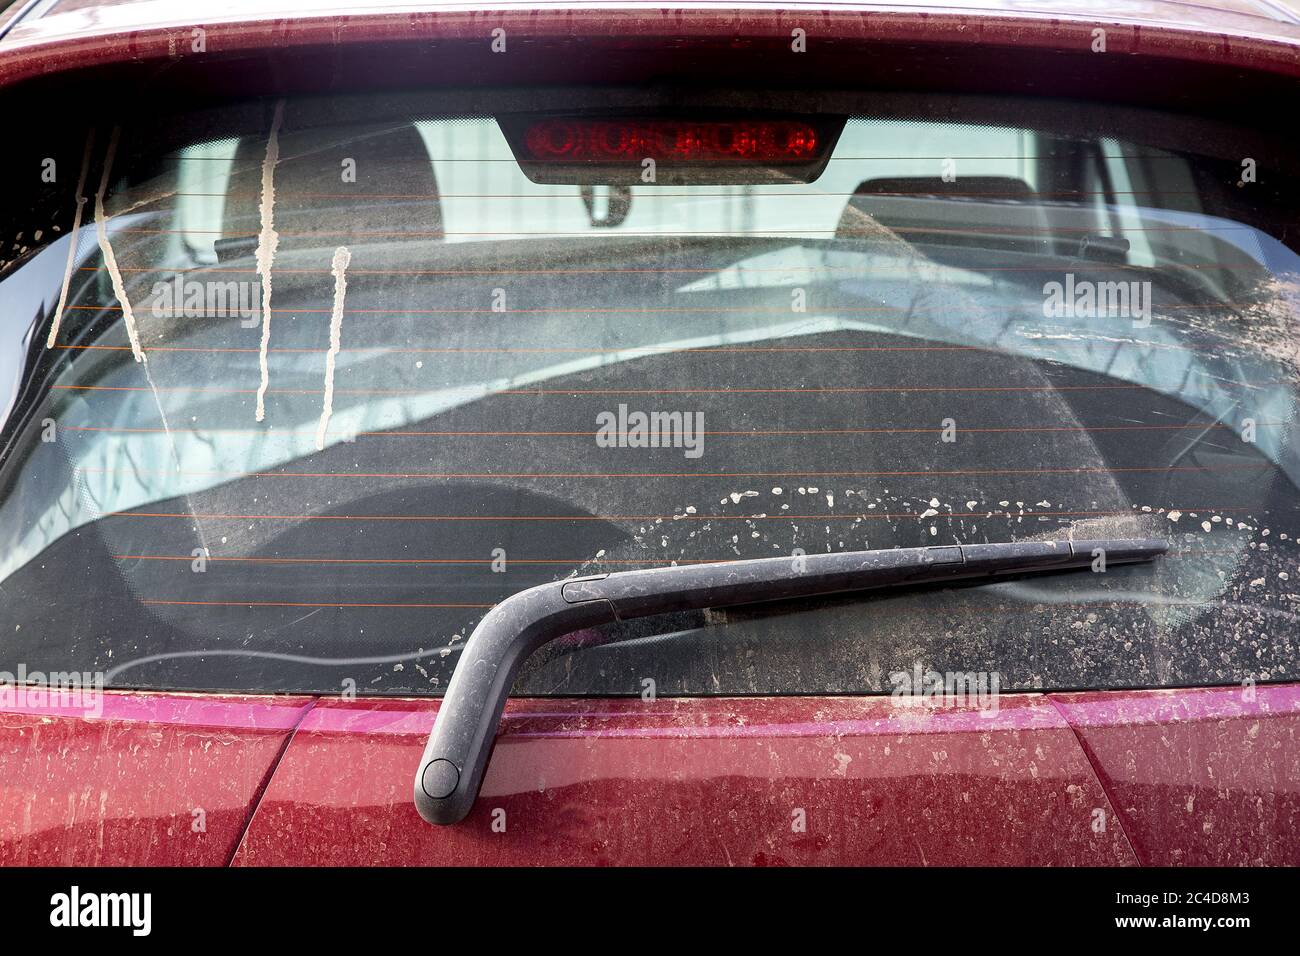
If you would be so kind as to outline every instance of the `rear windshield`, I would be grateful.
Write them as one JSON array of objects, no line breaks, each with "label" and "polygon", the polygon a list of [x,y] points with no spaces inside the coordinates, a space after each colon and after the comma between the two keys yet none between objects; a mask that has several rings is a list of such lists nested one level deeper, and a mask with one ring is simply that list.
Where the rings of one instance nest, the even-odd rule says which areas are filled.
[{"label": "rear windshield", "polygon": [[[507,594],[563,577],[670,565],[863,549],[1047,539],[1154,536],[1170,544],[1155,564],[650,619],[568,636],[533,657],[515,688],[526,694],[890,693],[899,672],[997,672],[1003,689],[1169,686],[1297,679],[1299,453],[1295,437],[1300,290],[1296,156],[1258,135],[1181,117],[1029,102],[785,95],[787,114],[831,118],[821,174],[675,172],[669,161],[583,182],[533,182],[503,132],[513,122],[602,107],[603,97],[468,99],[442,94],[254,102],[187,116],[78,131],[31,199],[6,201],[0,319],[0,670],[103,672],[110,687],[439,695],[475,622]],[[690,114],[735,118],[737,107],[695,100]]]}]

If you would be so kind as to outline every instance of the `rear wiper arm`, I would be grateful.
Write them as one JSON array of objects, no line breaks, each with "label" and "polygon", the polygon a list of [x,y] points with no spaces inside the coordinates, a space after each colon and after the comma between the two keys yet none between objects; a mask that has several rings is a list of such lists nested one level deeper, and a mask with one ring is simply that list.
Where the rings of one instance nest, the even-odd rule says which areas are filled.
[{"label": "rear wiper arm", "polygon": [[1161,539],[1113,539],[1003,543],[847,552],[714,563],[614,573],[564,580],[527,589],[505,599],[484,616],[465,644],[442,701],[414,783],[414,799],[420,815],[430,823],[445,825],[463,820],[477,798],[501,714],[519,667],[532,652],[549,641],[580,629],[664,613],[823,596],[865,590],[1020,572],[1031,572],[1147,561],[1168,550]]}]

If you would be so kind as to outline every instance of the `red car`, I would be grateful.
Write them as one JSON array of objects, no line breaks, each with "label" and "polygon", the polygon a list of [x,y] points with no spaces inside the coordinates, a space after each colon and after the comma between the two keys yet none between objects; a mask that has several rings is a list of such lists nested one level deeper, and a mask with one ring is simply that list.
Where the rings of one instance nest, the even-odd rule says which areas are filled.
[{"label": "red car", "polygon": [[17,865],[840,864],[1259,865],[1300,863],[1300,232],[1300,158],[1293,117],[1300,72],[1300,13],[1275,0],[1023,3],[531,3],[118,3],[54,0],[0,10],[0,113],[10,134],[0,167],[0,864]]}]

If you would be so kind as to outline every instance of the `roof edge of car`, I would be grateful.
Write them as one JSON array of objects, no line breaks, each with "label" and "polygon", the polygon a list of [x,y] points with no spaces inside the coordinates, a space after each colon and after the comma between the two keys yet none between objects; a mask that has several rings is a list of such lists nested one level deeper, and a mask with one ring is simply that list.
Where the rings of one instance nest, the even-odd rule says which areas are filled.
[{"label": "roof edge of car", "polygon": [[[1300,77],[1300,29],[1264,18],[1246,18],[1277,31],[1208,29],[1202,24],[1145,23],[1100,13],[1051,16],[1031,11],[983,11],[823,2],[781,6],[698,4],[667,9],[639,3],[508,6],[495,10],[458,5],[361,8],[355,12],[301,13],[286,16],[276,11],[217,14],[199,23],[205,11],[181,7],[164,20],[157,18],[158,3],[124,4],[113,11],[154,8],[154,21],[123,16],[88,22],[76,34],[43,28],[67,17],[31,20],[20,15],[11,20],[9,33],[0,43],[0,89],[44,76],[114,65],[162,66],[202,57],[219,60],[258,53],[438,43],[479,44],[487,51],[495,29],[504,29],[511,39],[531,43],[582,42],[589,49],[617,49],[663,41],[788,42],[793,29],[806,29],[813,52],[820,36],[841,47],[864,43],[929,47],[978,47],[1086,54],[1096,46],[1096,29],[1105,30],[1104,53],[1110,59],[1140,57],[1229,66],[1291,78]],[[203,52],[192,52],[194,29],[204,30]]]}]

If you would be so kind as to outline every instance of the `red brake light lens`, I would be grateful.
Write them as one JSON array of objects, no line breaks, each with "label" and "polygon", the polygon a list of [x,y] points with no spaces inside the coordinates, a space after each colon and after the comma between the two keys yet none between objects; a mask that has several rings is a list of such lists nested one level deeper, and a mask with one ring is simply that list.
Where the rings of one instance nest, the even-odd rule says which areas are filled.
[{"label": "red brake light lens", "polygon": [[769,165],[806,164],[817,159],[822,143],[817,130],[808,123],[795,120],[692,121],[649,119],[610,119],[552,118],[533,123],[525,132],[524,143],[530,161],[567,164],[634,164],[650,158],[657,162],[695,165],[732,162]]},{"label": "red brake light lens", "polygon": [[821,175],[847,118],[824,114],[787,115],[763,114],[687,115],[598,113],[576,114],[508,114],[496,117],[522,172],[533,182],[546,184],[679,185],[811,182]]}]

